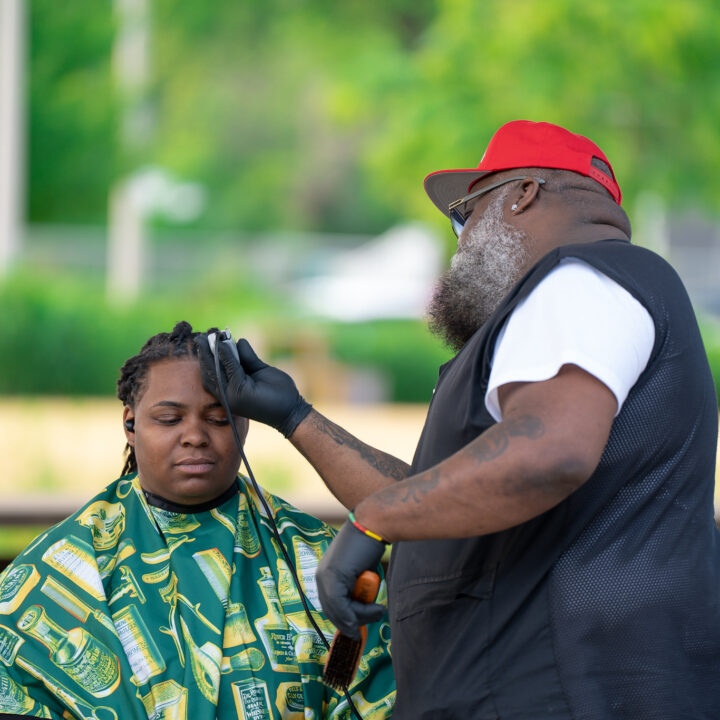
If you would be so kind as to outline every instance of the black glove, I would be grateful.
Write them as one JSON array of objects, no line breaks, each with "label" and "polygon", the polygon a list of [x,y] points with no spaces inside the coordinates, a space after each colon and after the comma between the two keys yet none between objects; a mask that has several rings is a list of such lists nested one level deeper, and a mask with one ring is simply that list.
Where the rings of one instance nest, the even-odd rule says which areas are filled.
[{"label": "black glove", "polygon": [[364,570],[376,571],[385,549],[385,544],[366,535],[355,527],[351,522],[347,521],[342,527],[325,552],[318,565],[316,576],[319,597],[323,610],[328,618],[342,634],[356,640],[360,640],[359,627],[379,620],[387,609],[382,605],[376,603],[366,604],[352,599],[352,593],[357,579]]},{"label": "black glove", "polygon": [[[215,343],[218,354],[229,406],[233,414],[270,425],[288,438],[313,407],[303,399],[289,375],[261,361],[244,338],[237,342],[239,361],[235,359],[231,349],[221,342]],[[220,400],[221,396],[217,382],[214,357],[210,349],[206,335],[199,335],[195,340],[199,354],[203,388]]]}]

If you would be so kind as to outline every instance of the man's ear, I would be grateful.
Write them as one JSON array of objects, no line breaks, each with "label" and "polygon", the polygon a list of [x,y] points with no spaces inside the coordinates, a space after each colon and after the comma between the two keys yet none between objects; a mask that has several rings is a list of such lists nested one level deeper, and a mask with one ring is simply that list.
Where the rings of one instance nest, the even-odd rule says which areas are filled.
[{"label": "man's ear", "polygon": [[134,448],[135,440],[135,422],[134,411],[129,406],[125,405],[123,411],[123,425],[127,443]]},{"label": "man's ear", "polygon": [[540,184],[533,176],[528,176],[522,180],[518,189],[510,194],[511,206],[511,215],[514,216],[519,214],[528,209],[536,199],[540,188]]}]

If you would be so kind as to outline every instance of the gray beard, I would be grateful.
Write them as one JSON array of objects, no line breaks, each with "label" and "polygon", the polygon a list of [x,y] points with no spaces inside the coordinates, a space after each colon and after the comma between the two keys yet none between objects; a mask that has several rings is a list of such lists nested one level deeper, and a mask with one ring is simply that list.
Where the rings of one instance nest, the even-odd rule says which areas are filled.
[{"label": "gray beard", "polygon": [[510,188],[503,193],[490,204],[478,223],[463,234],[463,243],[451,260],[450,268],[442,275],[438,281],[428,308],[428,324],[431,331],[443,339],[448,346],[457,352],[490,317],[521,276],[529,258],[528,235],[505,222],[502,213],[503,202]]}]

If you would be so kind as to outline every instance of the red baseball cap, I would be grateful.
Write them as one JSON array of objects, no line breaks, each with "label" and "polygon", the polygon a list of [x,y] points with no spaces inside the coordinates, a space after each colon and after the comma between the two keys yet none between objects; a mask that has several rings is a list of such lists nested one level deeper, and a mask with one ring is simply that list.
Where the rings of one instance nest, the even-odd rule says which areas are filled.
[{"label": "red baseball cap", "polygon": [[[497,171],[528,167],[541,167],[570,170],[592,178],[604,186],[619,206],[621,202],[622,195],[607,157],[598,146],[585,137],[550,123],[520,120],[506,123],[495,132],[477,168],[443,170],[429,174],[424,181],[425,190],[432,201],[444,215],[449,216],[448,204],[469,193],[472,186],[481,177]],[[602,160],[610,169],[612,178],[592,164],[593,157]]]}]

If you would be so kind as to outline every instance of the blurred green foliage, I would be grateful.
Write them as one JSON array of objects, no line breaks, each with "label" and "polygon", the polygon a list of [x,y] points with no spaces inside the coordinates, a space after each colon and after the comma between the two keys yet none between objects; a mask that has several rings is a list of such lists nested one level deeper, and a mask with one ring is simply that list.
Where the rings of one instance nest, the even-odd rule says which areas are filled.
[{"label": "blurred green foliage", "polygon": [[[606,0],[597,4],[567,0],[401,0],[369,1],[290,0],[190,2],[159,0],[151,3],[150,77],[141,97],[120,97],[111,69],[113,35],[119,22],[111,3],[77,0],[60,9],[54,0],[29,0],[31,23],[30,94],[30,221],[56,221],[104,218],[110,182],[138,165],[157,164],[207,187],[209,202],[198,227],[374,232],[407,218],[443,222],[423,195],[422,177],[437,168],[476,166],[492,132],[505,121],[520,118],[557,122],[596,140],[612,160],[629,208],[641,190],[655,191],[673,206],[691,204],[716,212],[720,206],[720,134],[716,133],[720,107],[720,4],[707,0],[659,3],[654,0]],[[119,130],[128,104],[142,106],[149,136],[131,148]]]},{"label": "blurred green foliage", "polygon": [[[18,272],[0,286],[0,305],[3,309],[3,321],[0,325],[0,394],[35,394],[100,395],[115,394],[114,383],[125,360],[136,353],[150,336],[162,331],[169,332],[177,321],[187,320],[198,330],[206,330],[225,319],[234,328],[248,317],[271,328],[274,318],[282,313],[280,301],[250,279],[234,278],[234,282],[210,282],[207,286],[219,288],[212,292],[187,286],[183,294],[149,294],[140,301],[128,307],[115,306],[106,300],[102,285],[87,278]],[[242,295],[238,296],[235,283],[241,283]]]},{"label": "blurred green foliage", "polygon": [[429,403],[438,375],[438,366],[450,359],[451,353],[439,340],[431,336],[425,324],[420,322],[395,320],[397,321],[379,321],[351,324],[335,324],[327,328],[333,355],[347,366],[370,367],[380,372],[388,380],[391,399],[398,402],[410,402]]},{"label": "blurred green foliage", "polygon": [[[120,367],[152,334],[170,330],[178,320],[188,320],[197,331],[228,324],[237,336],[249,328],[270,342],[268,362],[292,354],[294,338],[299,334],[295,309],[248,278],[204,280],[202,288],[186,287],[184,294],[150,293],[132,306],[120,308],[107,303],[102,286],[82,278],[18,273],[0,286],[0,303],[5,319],[0,326],[0,395],[52,394],[67,395],[113,395]],[[451,356],[419,321],[380,321],[371,323],[349,324],[313,322],[315,336],[320,337],[330,357],[350,367],[372,368],[386,380],[392,402],[428,402],[437,377],[437,367]]]},{"label": "blurred green foliage", "polygon": [[118,100],[113,87],[110,70],[111,50],[115,29],[109,3],[76,2],[60,8],[50,0],[32,0],[27,3],[29,10],[29,35],[28,150],[29,154],[28,189],[28,216],[31,221],[98,222],[105,218],[109,188],[116,173]]},{"label": "blurred green foliage", "polygon": [[[203,283],[203,289],[188,287],[183,295],[150,294],[128,308],[119,308],[107,303],[101,286],[80,278],[40,276],[19,273],[0,286],[0,305],[4,310],[4,320],[0,327],[0,394],[11,395],[37,394],[113,395],[120,367],[129,356],[134,355],[151,335],[161,331],[170,331],[178,320],[188,320],[196,330],[228,324],[237,336],[249,327],[270,341],[270,355],[262,359],[272,362],[291,354],[293,340],[298,334],[298,316],[294,308],[249,279]],[[352,323],[311,322],[316,337],[320,337],[330,357],[350,367],[375,369],[386,381],[391,401],[429,403],[437,377],[438,367],[452,356],[420,321],[401,320]],[[720,326],[711,322],[702,322],[703,338],[720,399]]]},{"label": "blurred green foliage", "polygon": [[[564,0],[383,0],[267,0],[263,2],[155,0],[149,3],[150,59],[147,86],[134,94],[121,92],[112,59],[121,23],[112,3],[79,0],[60,6],[53,0],[29,0],[28,120],[29,124],[28,218],[31,223],[103,223],[111,185],[139,167],[156,164],[207,188],[207,207],[192,225],[199,230],[222,229],[247,238],[257,231],[297,230],[376,233],[399,221],[420,219],[435,224],[452,245],[454,238],[421,189],[424,175],[440,168],[476,166],[492,132],[504,122],[519,118],[556,122],[596,140],[612,160],[631,218],[634,201],[643,190],[655,192],[672,208],[698,207],[711,214],[720,210],[720,61],[720,5],[712,0],[659,3],[654,0],[606,0],[598,4]],[[108,380],[148,336],[185,318],[202,330],[224,318],[233,328],[247,322],[279,335],[296,320],[295,309],[250,278],[203,277],[203,287],[188,287],[181,298],[147,290],[138,305],[122,309],[106,303],[100,279],[18,274],[0,287],[0,393],[109,393]],[[449,356],[418,322],[325,325],[331,351],[343,362],[378,367],[388,376],[393,399],[426,401],[440,364]],[[708,328],[705,339],[716,378],[720,378],[720,334]],[[130,112],[143,119],[144,131],[131,142],[126,131]]]},{"label": "blurred green foliage", "polygon": [[715,321],[706,321],[701,327],[706,351],[714,380],[719,404],[720,402],[720,325]]},{"label": "blurred green foliage", "polygon": [[0,570],[4,569],[4,564],[12,559],[31,543],[32,541],[48,528],[44,526],[36,525],[31,526],[7,527],[0,527]]}]

